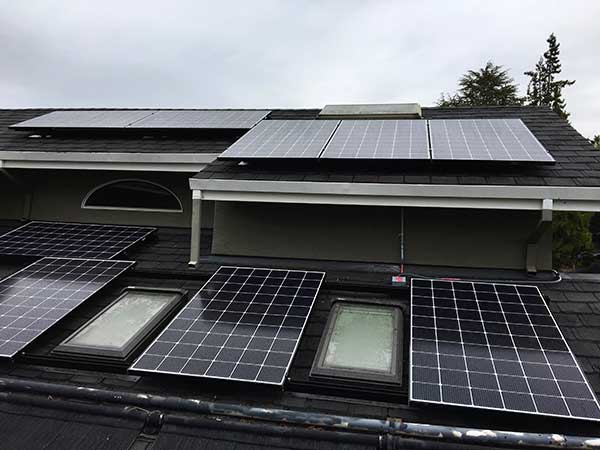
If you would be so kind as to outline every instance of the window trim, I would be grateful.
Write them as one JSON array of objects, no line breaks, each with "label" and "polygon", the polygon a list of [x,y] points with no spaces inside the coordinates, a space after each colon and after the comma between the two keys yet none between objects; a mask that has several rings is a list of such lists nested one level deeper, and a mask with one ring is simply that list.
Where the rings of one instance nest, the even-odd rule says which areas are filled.
[{"label": "window trim", "polygon": [[[188,292],[184,289],[168,288],[143,287],[139,286],[128,286],[123,289],[118,296],[100,311],[73,332],[59,344],[56,346],[52,352],[64,355],[78,356],[84,358],[96,358],[118,360],[126,361],[141,347],[144,342],[148,340],[184,301],[187,297]],[[84,330],[132,291],[139,292],[162,293],[171,294],[173,297],[164,309],[151,318],[143,327],[139,328],[133,336],[121,349],[105,346],[89,346],[69,343],[74,339]]]},{"label": "window trim", "polygon": [[[403,340],[404,319],[402,307],[398,305],[380,302],[367,302],[356,299],[346,299],[337,301],[332,305],[310,372],[310,376],[373,382],[380,382],[402,384],[403,370],[404,338]],[[354,368],[342,368],[328,367],[324,365],[325,356],[332,337],[334,326],[340,310],[344,305],[357,306],[367,306],[385,308],[391,310],[394,327],[392,334],[392,373],[387,374],[368,369]]]},{"label": "window trim", "polygon": [[[81,203],[81,208],[84,209],[107,210],[130,211],[152,212],[183,213],[183,206],[181,201],[177,195],[170,189],[159,183],[139,178],[124,178],[122,179],[112,180],[101,184],[91,189],[84,197]],[[90,206],[86,204],[90,197],[97,191],[113,184],[121,183],[122,182],[139,182],[153,185],[171,194],[171,196],[178,202],[179,209],[147,208],[139,207],[100,206]]]}]

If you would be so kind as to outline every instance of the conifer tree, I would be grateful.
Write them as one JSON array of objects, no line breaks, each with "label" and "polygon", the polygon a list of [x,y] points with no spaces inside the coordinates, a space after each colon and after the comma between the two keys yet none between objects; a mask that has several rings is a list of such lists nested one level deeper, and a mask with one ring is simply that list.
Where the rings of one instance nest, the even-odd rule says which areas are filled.
[{"label": "conifer tree", "polygon": [[566,103],[563,97],[562,89],[575,83],[575,80],[561,80],[557,79],[557,75],[561,73],[562,69],[559,57],[560,53],[560,45],[557,41],[556,37],[553,32],[547,40],[548,48],[536,65],[534,70],[525,72],[530,78],[527,90],[527,100],[528,104],[536,106],[547,105],[566,121],[570,115],[566,110]]},{"label": "conifer tree", "polygon": [[459,81],[459,89],[457,93],[453,94],[442,94],[440,98],[437,102],[438,106],[473,106],[492,105],[496,106],[511,105],[520,105],[524,100],[517,95],[518,88],[514,81],[508,74],[508,70],[504,70],[502,66],[495,65],[490,60],[484,67],[478,70],[470,70],[461,77]]}]

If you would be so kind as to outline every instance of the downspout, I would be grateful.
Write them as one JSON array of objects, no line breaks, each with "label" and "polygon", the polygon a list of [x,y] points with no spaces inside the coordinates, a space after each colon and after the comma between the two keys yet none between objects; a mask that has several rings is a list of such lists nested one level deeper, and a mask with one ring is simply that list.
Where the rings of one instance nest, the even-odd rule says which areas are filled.
[{"label": "downspout", "polygon": [[526,269],[528,273],[533,275],[537,273],[537,263],[539,242],[543,235],[551,228],[552,223],[553,199],[544,199],[542,203],[541,217],[535,229],[528,239],[527,241],[526,256]]},{"label": "downspout", "polygon": [[[104,390],[80,386],[58,385],[49,383],[7,378],[0,378],[0,389],[3,393],[0,399],[8,400],[16,392],[45,396],[56,401],[57,397],[142,408],[146,410],[173,411],[184,411],[190,413],[279,423],[284,426],[293,426],[307,429],[376,435],[382,449],[419,448],[443,448],[446,443],[460,444],[464,449],[466,445],[509,446],[515,448],[556,448],[567,449],[600,448],[600,436],[588,437],[542,433],[516,432],[436,425],[405,422],[400,419],[378,419],[332,415],[302,411],[263,408],[178,397]],[[425,447],[416,439],[427,440],[432,444]],[[192,421],[192,418],[183,418],[184,421]]]},{"label": "downspout", "polygon": [[27,220],[30,218],[31,210],[32,194],[33,196],[32,190],[12,174],[7,171],[3,166],[3,162],[4,161],[0,160],[0,172],[5,175],[8,180],[16,186],[23,192],[24,196],[23,208],[21,220]]},{"label": "downspout", "polygon": [[405,248],[404,223],[404,212],[405,208],[401,206],[401,222],[400,227],[401,225],[400,232],[400,274],[404,273],[404,268],[405,258],[404,254]]},{"label": "downspout", "polygon": [[190,257],[188,262],[189,267],[196,267],[200,257],[201,241],[201,227],[202,191],[198,190],[192,190],[192,200],[191,227]]}]

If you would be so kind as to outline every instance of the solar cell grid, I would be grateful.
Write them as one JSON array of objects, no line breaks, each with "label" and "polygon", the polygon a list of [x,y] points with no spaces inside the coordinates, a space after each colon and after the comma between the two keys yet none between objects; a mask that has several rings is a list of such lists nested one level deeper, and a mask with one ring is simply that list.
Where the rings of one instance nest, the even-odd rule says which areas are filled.
[{"label": "solar cell grid", "polygon": [[332,120],[263,120],[220,155],[220,158],[317,158],[318,157],[340,121]]},{"label": "solar cell grid", "polygon": [[81,110],[77,111],[71,110],[69,111],[56,111],[46,114],[12,125],[11,128],[23,128],[27,129],[32,128],[123,128],[130,124],[153,114],[156,111],[150,110]]},{"label": "solar cell grid", "polygon": [[198,376],[282,385],[324,276],[322,272],[234,267],[221,267],[191,300],[130,368],[134,370]]},{"label": "solar cell grid", "polygon": [[43,258],[18,272],[0,281],[0,356],[12,357],[41,334],[100,289],[134,264],[130,261],[53,258]]},{"label": "solar cell grid", "polygon": [[412,281],[411,328],[411,400],[418,401],[596,420],[600,420],[600,408],[590,387],[544,301],[537,287],[499,284],[416,279]]},{"label": "solar cell grid", "polygon": [[109,259],[114,257],[136,243],[145,238],[156,229],[146,227],[50,222],[33,221],[0,236],[0,254],[9,255],[45,257],[46,256],[99,259]]},{"label": "solar cell grid", "polygon": [[128,128],[156,128],[197,129],[201,128],[208,129],[250,129],[266,116],[271,111],[262,110],[167,110],[159,111],[128,126]]},{"label": "solar cell grid", "polygon": [[425,120],[342,120],[339,126],[323,152],[320,158],[355,159],[429,159],[427,123]]},{"label": "solar cell grid", "polygon": [[437,160],[509,161],[522,162],[554,162],[554,160],[520,119],[452,119],[450,120],[429,120],[429,126],[430,130],[432,159]]}]

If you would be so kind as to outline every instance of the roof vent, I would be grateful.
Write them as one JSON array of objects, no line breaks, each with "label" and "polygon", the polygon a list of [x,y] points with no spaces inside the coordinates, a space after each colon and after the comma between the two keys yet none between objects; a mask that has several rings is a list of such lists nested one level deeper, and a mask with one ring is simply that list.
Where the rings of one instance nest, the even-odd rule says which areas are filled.
[{"label": "roof vent", "polygon": [[401,119],[418,119],[422,117],[421,110],[421,106],[417,103],[401,103],[397,104],[352,104],[326,105],[319,114],[319,118],[326,119],[376,119],[380,118]]}]

